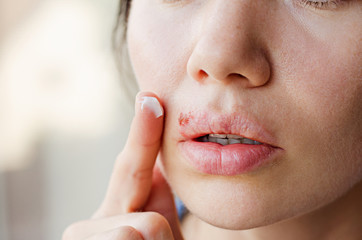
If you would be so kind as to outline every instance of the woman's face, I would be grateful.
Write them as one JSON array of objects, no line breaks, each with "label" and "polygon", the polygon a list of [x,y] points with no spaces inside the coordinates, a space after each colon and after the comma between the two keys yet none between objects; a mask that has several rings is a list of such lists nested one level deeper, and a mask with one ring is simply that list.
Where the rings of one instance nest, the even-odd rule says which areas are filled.
[{"label": "woman's face", "polygon": [[[170,184],[192,213],[207,222],[220,227],[235,229],[243,229],[260,226],[306,213],[331,202],[362,180],[362,1],[356,0],[323,1],[289,0],[132,0],[127,36],[129,52],[134,71],[141,90],[149,90],[158,94],[165,108],[165,125],[161,159],[165,174]],[[209,142],[226,136],[211,135],[207,134],[228,134],[239,135],[237,144],[225,145]],[[243,141],[240,137],[248,138],[259,142]]]}]

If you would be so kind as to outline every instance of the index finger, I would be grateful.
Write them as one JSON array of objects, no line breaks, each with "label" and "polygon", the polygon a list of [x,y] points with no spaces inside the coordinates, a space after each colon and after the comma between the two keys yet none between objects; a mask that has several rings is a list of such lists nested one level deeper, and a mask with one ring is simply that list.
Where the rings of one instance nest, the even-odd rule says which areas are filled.
[{"label": "index finger", "polygon": [[152,174],[156,159],[160,146],[161,138],[163,130],[163,109],[157,96],[153,93],[148,92],[146,93],[139,93],[136,98],[135,109],[135,115],[133,120],[131,126],[127,142],[124,149],[118,157],[115,164],[106,195],[105,199],[100,209],[96,214],[96,217],[102,216],[103,217],[110,216],[137,211],[143,208],[148,199],[152,184]]}]

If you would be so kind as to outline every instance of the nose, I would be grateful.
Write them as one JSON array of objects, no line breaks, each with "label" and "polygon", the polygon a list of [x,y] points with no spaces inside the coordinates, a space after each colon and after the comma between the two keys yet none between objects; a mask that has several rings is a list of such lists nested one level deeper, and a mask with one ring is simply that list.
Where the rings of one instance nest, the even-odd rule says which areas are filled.
[{"label": "nose", "polygon": [[189,75],[195,80],[200,82],[211,81],[217,81],[225,83],[232,81],[240,81],[244,87],[259,87],[264,85],[269,81],[271,69],[262,43],[258,42],[260,37],[257,15],[255,12],[260,4],[255,4],[255,0],[214,0],[203,13],[202,17],[198,19],[200,26],[200,30],[187,64],[187,70]]}]

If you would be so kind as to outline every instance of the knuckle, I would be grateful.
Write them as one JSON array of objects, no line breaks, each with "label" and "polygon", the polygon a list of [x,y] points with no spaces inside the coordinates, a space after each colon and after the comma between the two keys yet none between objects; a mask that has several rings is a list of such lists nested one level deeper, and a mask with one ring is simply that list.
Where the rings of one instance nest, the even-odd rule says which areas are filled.
[{"label": "knuckle", "polygon": [[118,174],[123,176],[125,178],[131,178],[132,180],[141,181],[148,180],[152,179],[153,169],[153,165],[151,166],[140,166],[139,164],[135,164],[135,161],[132,161],[132,159],[126,159],[129,158],[137,158],[135,157],[128,156],[123,153],[121,153],[117,159],[117,165],[116,169],[118,169]]},{"label": "knuckle", "polygon": [[153,236],[153,239],[172,239],[172,232],[169,224],[166,218],[160,214],[155,212],[146,212],[145,215],[145,223],[146,223],[148,227],[147,231],[149,236]]},{"label": "knuckle", "polygon": [[83,227],[83,222],[77,222],[68,226],[63,233],[62,240],[72,240],[79,239],[81,233],[82,225]]},{"label": "knuckle", "polygon": [[161,225],[167,224],[167,220],[160,214],[156,212],[145,212],[144,214],[144,218],[146,222]]},{"label": "knuckle", "polygon": [[142,240],[143,238],[138,231],[134,228],[130,226],[123,226],[119,228],[114,232],[114,239],[119,240]]},{"label": "knuckle", "polygon": [[143,181],[148,181],[153,178],[152,177],[153,171],[152,173],[152,168],[141,168],[136,171],[132,172],[131,177],[135,180],[142,182]]}]

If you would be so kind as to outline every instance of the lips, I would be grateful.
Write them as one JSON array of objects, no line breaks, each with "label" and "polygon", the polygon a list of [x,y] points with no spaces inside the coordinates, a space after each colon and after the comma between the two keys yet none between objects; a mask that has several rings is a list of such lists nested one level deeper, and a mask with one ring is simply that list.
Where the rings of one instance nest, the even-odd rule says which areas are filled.
[{"label": "lips", "polygon": [[[216,175],[233,176],[247,173],[257,169],[269,162],[273,161],[282,149],[275,145],[276,140],[265,128],[254,120],[250,118],[250,115],[230,114],[225,114],[221,115],[203,112],[190,112],[180,114],[179,121],[179,132],[183,138],[178,145],[180,151],[187,163],[191,165],[196,170],[202,173]],[[239,138],[238,142],[234,140]]]}]

